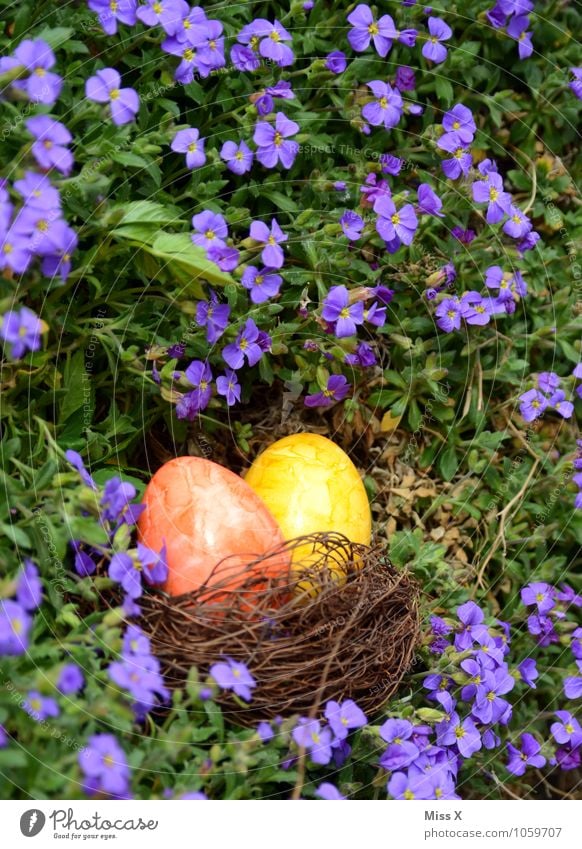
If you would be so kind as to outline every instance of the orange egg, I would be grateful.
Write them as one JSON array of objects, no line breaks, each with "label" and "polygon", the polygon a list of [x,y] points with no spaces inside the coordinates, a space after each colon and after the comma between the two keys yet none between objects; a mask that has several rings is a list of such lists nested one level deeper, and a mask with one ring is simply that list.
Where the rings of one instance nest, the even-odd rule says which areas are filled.
[{"label": "orange egg", "polygon": [[[284,541],[280,528],[261,499],[241,477],[213,462],[201,458],[185,456],[170,460],[155,473],[145,491],[143,502],[146,506],[139,519],[138,525],[140,541],[156,551],[166,544],[169,573],[164,589],[173,596],[196,590],[203,584],[214,585],[233,573],[232,582],[225,584],[226,589],[234,588],[242,582],[241,571],[247,563],[275,548]],[[279,574],[289,567],[289,557],[271,558],[265,570],[269,574]],[[217,564],[225,558],[229,560],[217,569]]]}]

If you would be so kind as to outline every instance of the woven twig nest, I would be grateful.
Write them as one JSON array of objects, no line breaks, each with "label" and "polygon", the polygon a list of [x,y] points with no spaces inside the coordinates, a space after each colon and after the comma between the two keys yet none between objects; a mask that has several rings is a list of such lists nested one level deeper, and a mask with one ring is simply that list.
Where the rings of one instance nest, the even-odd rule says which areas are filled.
[{"label": "woven twig nest", "polygon": [[[157,591],[141,598],[142,626],[151,639],[153,651],[161,661],[167,685],[171,688],[182,686],[193,664],[204,674],[212,664],[227,656],[247,664],[257,682],[250,705],[242,710],[227,693],[217,698],[226,712],[240,724],[297,713],[307,714],[329,699],[353,698],[369,714],[378,709],[394,692],[411,663],[419,635],[418,584],[405,572],[397,571],[377,548],[353,544],[341,534],[325,533],[298,538],[248,564],[239,586],[233,591],[233,571],[228,569],[227,587],[213,582],[183,596],[172,597]],[[259,565],[268,571],[269,559],[280,563],[282,551],[291,553],[299,547],[310,566],[298,571],[297,564],[284,574],[266,578]],[[215,570],[229,566],[225,560]]]}]

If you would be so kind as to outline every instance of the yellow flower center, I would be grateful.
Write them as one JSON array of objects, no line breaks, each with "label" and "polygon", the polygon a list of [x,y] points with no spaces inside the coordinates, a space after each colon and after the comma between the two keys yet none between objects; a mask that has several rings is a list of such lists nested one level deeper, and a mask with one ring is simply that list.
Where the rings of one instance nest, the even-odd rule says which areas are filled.
[{"label": "yellow flower center", "polygon": [[492,187],[489,193],[490,197],[490,201],[494,202],[495,201],[496,201],[499,195],[499,193],[497,189]]},{"label": "yellow flower center", "polygon": [[456,313],[454,310],[450,310],[447,312],[447,316],[452,319],[453,318],[455,317]]},{"label": "yellow flower center", "polygon": [[399,213],[394,213],[391,217],[391,223],[395,226],[399,224],[400,222],[400,218]]},{"label": "yellow flower center", "polygon": [[238,150],[235,155],[235,159],[242,161],[244,157],[244,155],[242,151]]},{"label": "yellow flower center", "polygon": [[438,38],[433,36],[429,39],[430,41],[430,42],[434,44],[438,43]]},{"label": "yellow flower center", "polygon": [[209,229],[204,233],[206,239],[211,240],[215,238],[215,233],[213,230]]},{"label": "yellow flower center", "polygon": [[460,123],[457,119],[453,124],[453,128],[454,130],[458,130],[460,127]]},{"label": "yellow flower center", "polygon": [[538,593],[536,596],[536,600],[539,604],[540,603],[544,600],[544,594],[542,593]]},{"label": "yellow flower center", "polygon": [[153,6],[153,11],[154,11],[156,15],[160,15],[163,11],[163,7],[162,3],[158,2],[155,2]]},{"label": "yellow flower center", "polygon": [[282,146],[281,145],[283,141],[283,138],[280,132],[276,131],[274,139],[274,143],[276,147]]},{"label": "yellow flower center", "polygon": [[47,139],[43,142],[43,146],[48,150],[52,149],[53,145],[53,143],[52,141]]},{"label": "yellow flower center", "polygon": [[455,735],[458,739],[462,739],[466,734],[466,730],[461,726],[457,726],[455,729]]},{"label": "yellow flower center", "polygon": [[5,243],[3,247],[3,251],[5,254],[9,254],[13,252],[13,248],[12,244],[9,243]]},{"label": "yellow flower center", "polygon": [[42,705],[40,700],[35,698],[30,701],[30,706],[35,712],[39,712],[41,709]]},{"label": "yellow flower center", "polygon": [[118,99],[120,94],[119,89],[115,88],[110,91],[110,100],[114,100]]},{"label": "yellow flower center", "polygon": [[112,755],[108,754],[103,759],[104,766],[111,767],[114,765],[114,760]]},{"label": "yellow flower center", "polygon": [[214,50],[215,50],[217,46],[215,40],[211,40],[210,42],[209,40],[209,47]]},{"label": "yellow flower center", "polygon": [[464,153],[464,149],[460,148],[455,151],[454,156],[457,160],[459,160],[463,157]]},{"label": "yellow flower center", "polygon": [[[199,389],[203,391],[205,391],[208,387],[208,383],[206,380],[202,380],[199,385]],[[235,673],[234,672],[236,678],[236,671]]]},{"label": "yellow flower center", "polygon": [[349,312],[349,307],[345,307],[341,310],[340,314],[340,318],[345,319],[349,318],[350,313]]},{"label": "yellow flower center", "polygon": [[49,229],[49,225],[48,221],[42,219],[38,221],[37,225],[37,229],[41,231],[42,232],[47,232]]},{"label": "yellow flower center", "polygon": [[435,798],[439,799],[440,798],[442,797],[443,793],[442,789],[439,787],[437,787],[434,792],[435,792]]},{"label": "yellow flower center", "polygon": [[572,724],[570,723],[569,723],[565,725],[565,729],[568,734],[572,734],[574,732],[574,728]]},{"label": "yellow flower center", "polygon": [[269,235],[268,239],[267,241],[269,245],[275,245],[276,243],[276,241],[273,235]]},{"label": "yellow flower center", "polygon": [[485,311],[485,307],[482,305],[476,305],[475,307],[475,311],[480,314],[483,314]]},{"label": "yellow flower center", "polygon": [[488,692],[486,697],[488,701],[492,702],[493,701],[495,700],[496,696],[495,692],[491,691],[489,692]]},{"label": "yellow flower center", "polygon": [[46,74],[46,70],[43,68],[36,68],[35,70],[35,74],[39,77],[43,78]]},{"label": "yellow flower center", "polygon": [[197,151],[197,144],[196,142],[192,142],[188,147],[188,151],[192,153]]},{"label": "yellow flower center", "polygon": [[183,55],[183,59],[188,62],[192,62],[195,56],[195,52],[192,49],[188,48],[184,51]]},{"label": "yellow flower center", "polygon": [[264,278],[263,275],[257,275],[254,281],[255,285],[259,285],[263,283]]},{"label": "yellow flower center", "polygon": [[320,742],[320,738],[318,733],[314,732],[311,734],[311,738],[314,743],[317,744]]},{"label": "yellow flower center", "polygon": [[269,35],[269,36],[273,42],[277,43],[280,41],[280,37],[278,33],[274,29]]},{"label": "yellow flower center", "polygon": [[113,12],[117,11],[118,7],[118,2],[117,4],[116,0],[110,0],[109,7],[112,12]]},{"label": "yellow flower center", "polygon": [[512,221],[517,224],[519,224],[521,220],[519,214],[518,216],[517,214],[512,216]]},{"label": "yellow flower center", "polygon": [[414,800],[415,798],[414,793],[409,789],[407,789],[403,794],[405,799],[408,800]]},{"label": "yellow flower center", "polygon": [[247,346],[248,348],[248,343],[246,339],[242,339],[239,346],[242,351],[246,350]]},{"label": "yellow flower center", "polygon": [[252,50],[256,52],[258,48],[259,42],[259,37],[255,35],[251,37],[250,42],[250,46]]},{"label": "yellow flower center", "polygon": [[540,403],[539,400],[535,399],[536,400],[532,401],[532,407],[534,407],[536,409],[540,407]]},{"label": "yellow flower center", "polygon": [[378,25],[376,22],[372,22],[368,27],[368,31],[370,35],[375,36],[379,34],[379,30]]}]

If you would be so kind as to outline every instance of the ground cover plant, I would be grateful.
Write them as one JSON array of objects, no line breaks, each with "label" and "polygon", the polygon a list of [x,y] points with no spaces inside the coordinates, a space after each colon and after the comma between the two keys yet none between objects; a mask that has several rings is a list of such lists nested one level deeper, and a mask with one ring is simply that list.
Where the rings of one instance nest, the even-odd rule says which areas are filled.
[{"label": "ground cover plant", "polygon": [[[0,509],[0,785],[4,798],[351,799],[580,798],[582,731],[576,715],[582,693],[581,579],[582,442],[577,421],[582,411],[579,143],[582,91],[578,4],[521,0],[363,4],[316,0],[192,6],[179,0],[2,3],[0,43],[0,361],[2,479]],[[303,430],[325,434],[347,450],[363,476],[374,516],[374,537],[396,567],[413,575],[422,586],[422,638],[412,667],[379,713],[367,716],[353,700],[329,701],[313,716],[286,715],[247,729],[225,715],[215,697],[226,692],[242,712],[262,685],[249,659],[219,656],[208,670],[191,669],[185,688],[171,692],[140,621],[140,600],[166,578],[165,552],[146,549],[134,533],[144,487],[161,463],[183,453],[206,457],[241,473],[273,439]]]}]

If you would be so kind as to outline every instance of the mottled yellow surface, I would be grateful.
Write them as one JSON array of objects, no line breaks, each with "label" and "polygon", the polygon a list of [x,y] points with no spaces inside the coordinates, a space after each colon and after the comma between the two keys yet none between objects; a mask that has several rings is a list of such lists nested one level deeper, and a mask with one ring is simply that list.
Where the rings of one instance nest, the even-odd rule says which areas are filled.
[{"label": "mottled yellow surface", "polygon": [[299,433],[277,441],[259,456],[245,475],[245,480],[264,502],[280,526],[284,537],[288,539],[314,532],[333,531],[343,534],[353,542],[369,544],[371,539],[371,513],[367,495],[358,471],[346,453],[329,439],[317,434]]}]

